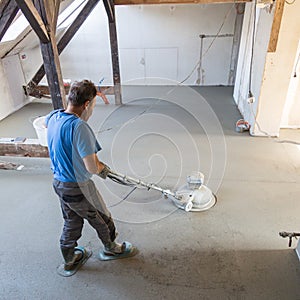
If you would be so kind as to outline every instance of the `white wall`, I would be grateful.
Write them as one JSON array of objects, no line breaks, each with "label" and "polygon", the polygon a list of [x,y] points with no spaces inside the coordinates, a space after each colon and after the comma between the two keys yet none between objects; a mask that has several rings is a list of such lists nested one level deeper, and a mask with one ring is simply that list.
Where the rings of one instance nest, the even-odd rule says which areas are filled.
[{"label": "white wall", "polygon": [[22,87],[25,83],[23,73],[18,55],[14,55],[0,60],[0,89],[1,93],[0,110],[0,120],[17,110],[29,102],[26,96],[25,98],[24,92]]},{"label": "white wall", "polygon": [[288,89],[286,100],[282,117],[281,122],[281,128],[300,128],[300,100],[299,102],[300,96],[300,40],[298,44],[298,49],[295,56],[292,75],[290,79],[290,83]]},{"label": "white wall", "polygon": [[[200,34],[213,35],[217,33],[222,23],[224,24],[220,34],[233,34],[236,15],[236,10],[234,4],[224,4],[190,5],[170,5],[116,6],[116,12],[121,78],[123,84],[156,84],[167,83],[163,79],[151,80],[147,77],[162,77],[176,82],[181,81],[189,75],[200,58]],[[60,57],[63,77],[73,80],[88,78],[96,82],[104,77],[103,85],[112,85],[112,79],[110,45],[106,12],[101,1],[90,15]],[[233,40],[233,36],[223,38],[217,38],[203,58],[202,63],[202,70],[195,70],[189,79],[184,82],[190,85],[198,84],[209,85],[227,85],[229,80],[231,55]],[[26,79],[30,80],[41,60],[39,50],[26,48],[20,54],[25,54],[26,58],[22,62]],[[206,38],[204,42],[204,53],[209,47],[213,38]],[[228,12],[227,20],[223,20]]]},{"label": "white wall", "polygon": [[[293,73],[293,68],[300,38],[300,20],[299,16],[300,6],[300,1],[296,1],[291,5],[285,5],[284,8],[276,52],[267,54],[263,81],[261,87],[260,99],[263,100],[258,102],[257,120],[263,130],[274,136],[279,135],[280,126],[285,104],[287,100],[290,83]],[[255,128],[255,135],[261,135],[259,130]]]},{"label": "white wall", "polygon": [[299,106],[300,85],[298,77],[294,78],[294,70],[299,51],[300,27],[300,20],[299,16],[300,6],[300,1],[296,1],[291,5],[285,5],[284,8],[278,40],[276,52],[267,52],[272,21],[274,14],[274,6],[271,13],[266,9],[260,9],[257,18],[257,29],[255,40],[253,62],[252,85],[251,90],[255,97],[256,101],[251,107],[247,102],[249,87],[250,61],[251,51],[251,40],[253,27],[253,9],[254,3],[248,3],[246,6],[246,12],[244,21],[239,60],[235,88],[234,93],[234,97],[243,116],[251,125],[250,131],[252,135],[259,136],[279,136],[280,127],[300,127]]},{"label": "white wall", "polygon": [[[267,55],[267,52],[274,13],[274,8],[270,12],[269,7],[263,9],[259,8],[255,8],[255,3],[247,3],[246,6],[241,39],[240,49],[237,68],[237,73],[234,91],[234,98],[242,115],[251,125],[250,133],[254,135],[255,123],[255,119],[257,112],[257,106],[259,101],[263,101],[260,97],[262,83],[264,79],[265,63]],[[251,63],[254,23],[254,16],[256,20],[252,64],[252,71],[250,67]],[[249,96],[249,91],[251,91],[256,101],[250,106],[247,100]]]},{"label": "white wall", "polygon": [[[216,35],[226,15],[230,11],[220,34],[233,34],[236,12],[233,4],[211,5],[186,5],[130,6],[117,7],[118,32],[122,78],[124,82],[138,78],[161,77],[181,82],[189,75],[200,58],[200,34]],[[233,37],[217,38],[207,53],[206,52],[214,38],[212,37],[203,39],[203,49],[202,70],[196,69],[185,84],[195,85],[199,84],[206,85],[216,85],[220,84],[227,85],[230,71],[230,60],[233,41]],[[152,80],[146,79],[140,84],[151,84]],[[160,83],[156,79],[155,84]]]}]

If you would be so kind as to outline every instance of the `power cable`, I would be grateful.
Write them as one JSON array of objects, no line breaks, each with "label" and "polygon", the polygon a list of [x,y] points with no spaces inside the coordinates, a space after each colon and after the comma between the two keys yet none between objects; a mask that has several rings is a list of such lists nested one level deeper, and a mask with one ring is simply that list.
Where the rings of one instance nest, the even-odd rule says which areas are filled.
[{"label": "power cable", "polygon": [[297,60],[295,65],[294,72],[294,77],[297,77],[297,68],[299,63],[300,57],[300,52],[299,52]]},{"label": "power cable", "polygon": [[290,2],[286,0],[285,1],[285,3],[289,5],[290,5],[294,4],[296,0],[294,0]]},{"label": "power cable", "polygon": [[276,137],[272,136],[267,132],[262,130],[258,121],[257,122],[257,117],[255,115],[253,108],[253,103],[249,103],[251,110],[251,112],[254,118],[254,121],[260,133],[261,133],[265,136],[272,139],[273,140],[278,143],[287,143],[296,145],[300,145],[300,142],[295,141],[291,140],[283,140],[279,139]]},{"label": "power cable", "polygon": [[253,97],[252,90],[252,80],[253,66],[254,48],[256,32],[256,12],[257,0],[255,0],[254,4],[253,19],[253,25],[252,36],[251,53],[250,63],[249,80],[249,89],[248,96],[249,98]]},{"label": "power cable", "polygon": [[208,52],[210,50],[216,39],[219,35],[224,25],[226,20],[230,13],[233,8],[234,6],[235,8],[235,2],[230,8],[226,14],[222,23],[218,31],[217,32],[216,36],[215,36],[210,44],[204,53],[200,58],[192,70],[186,78],[179,83],[180,84],[184,83],[185,81],[189,79],[200,64],[203,58]]}]

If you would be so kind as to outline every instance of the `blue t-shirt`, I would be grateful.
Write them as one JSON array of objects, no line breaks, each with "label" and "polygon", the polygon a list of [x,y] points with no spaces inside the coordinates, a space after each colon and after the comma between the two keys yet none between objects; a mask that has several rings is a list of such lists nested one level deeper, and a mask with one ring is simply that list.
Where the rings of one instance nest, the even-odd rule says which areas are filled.
[{"label": "blue t-shirt", "polygon": [[83,160],[84,157],[98,152],[101,148],[91,128],[86,122],[72,114],[67,113],[62,110],[56,110],[47,115],[45,122],[47,127],[47,137],[49,153],[51,161],[51,167],[55,179],[65,182],[84,182],[90,179],[92,175],[86,170]]}]

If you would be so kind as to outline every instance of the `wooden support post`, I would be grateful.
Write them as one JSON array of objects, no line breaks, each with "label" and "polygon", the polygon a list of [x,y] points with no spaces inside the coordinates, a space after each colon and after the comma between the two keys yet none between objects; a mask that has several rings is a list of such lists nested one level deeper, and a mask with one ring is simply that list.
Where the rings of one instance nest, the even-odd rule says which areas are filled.
[{"label": "wooden support post", "polygon": [[[98,4],[99,0],[89,0],[88,2],[81,11],[70,26],[68,28],[62,37],[57,44],[58,54],[61,54],[76,33],[89,15],[95,7]],[[28,94],[30,94],[30,90],[36,86],[42,79],[45,74],[45,72],[44,65],[42,65],[31,80],[27,86],[28,92]]]},{"label": "wooden support post", "polygon": [[19,9],[19,8],[15,0],[2,0],[0,3],[0,41],[1,41],[7,30],[14,19]]},{"label": "wooden support post", "polygon": [[117,105],[121,105],[122,103],[121,89],[120,76],[119,66],[118,45],[117,40],[116,23],[114,22],[109,22],[110,41],[111,45],[112,68],[113,70],[113,78],[115,97],[115,104]]},{"label": "wooden support post", "polygon": [[55,36],[55,33],[53,32],[53,28],[56,28],[56,24],[52,24],[53,20],[57,20],[57,16],[53,15],[58,13],[58,9],[51,10],[48,3],[47,5],[47,0],[35,0],[35,5],[44,23],[47,26],[49,34],[50,42],[40,44],[44,63],[44,66],[51,95],[51,97],[54,109],[57,109],[66,107],[65,94],[61,70],[60,65],[59,58]]},{"label": "wooden support post", "polygon": [[278,39],[281,23],[283,12],[285,1],[286,0],[276,0],[276,4],[275,9],[273,22],[271,31],[269,43],[268,48],[268,52],[276,52],[277,45]]},{"label": "wooden support post", "polygon": [[111,51],[112,64],[113,78],[115,97],[115,104],[117,105],[122,105],[121,86],[120,79],[119,60],[118,47],[117,34],[115,18],[115,11],[114,4],[112,0],[103,0],[106,11],[108,16],[109,26],[110,39]]}]

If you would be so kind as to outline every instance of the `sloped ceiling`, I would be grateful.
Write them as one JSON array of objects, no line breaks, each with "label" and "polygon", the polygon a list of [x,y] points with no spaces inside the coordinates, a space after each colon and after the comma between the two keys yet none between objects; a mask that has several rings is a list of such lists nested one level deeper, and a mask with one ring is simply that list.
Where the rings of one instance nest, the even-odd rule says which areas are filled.
[{"label": "sloped ceiling", "polygon": [[[26,19],[20,11],[4,36],[0,44],[0,58],[4,58],[5,56],[18,54],[25,49],[31,49],[39,46],[39,40],[37,36],[31,27]],[[72,3],[75,7],[79,5],[80,6],[87,1],[85,0],[63,0],[60,5],[60,16],[67,17],[62,14],[70,7],[72,11]],[[57,30],[57,38],[58,40],[69,24],[68,22],[64,22]],[[76,15],[74,13],[74,18]]]}]

